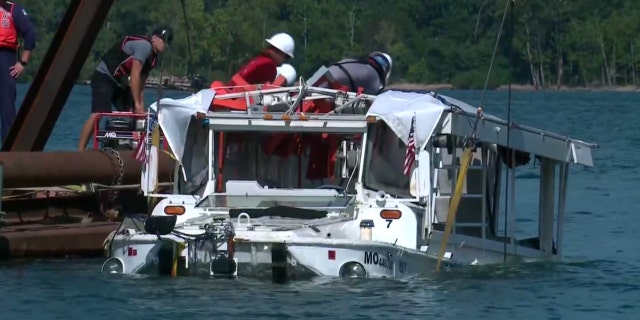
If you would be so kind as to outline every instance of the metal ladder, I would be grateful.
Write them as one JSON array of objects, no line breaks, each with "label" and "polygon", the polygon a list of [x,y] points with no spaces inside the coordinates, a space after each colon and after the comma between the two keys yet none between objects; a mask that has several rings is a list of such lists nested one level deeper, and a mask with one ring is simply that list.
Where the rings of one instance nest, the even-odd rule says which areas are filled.
[{"label": "metal ladder", "polygon": [[[485,200],[487,172],[486,173],[487,153],[482,147],[478,147],[472,154],[472,160],[467,172],[466,178],[463,185],[462,194],[455,221],[453,226],[452,233],[462,234],[485,238],[487,222],[487,209]],[[443,231],[445,225],[450,203],[460,166],[463,149],[459,147],[451,149],[451,153],[445,148],[436,148],[434,166],[434,195],[432,204],[434,212],[432,226],[436,230]]]}]

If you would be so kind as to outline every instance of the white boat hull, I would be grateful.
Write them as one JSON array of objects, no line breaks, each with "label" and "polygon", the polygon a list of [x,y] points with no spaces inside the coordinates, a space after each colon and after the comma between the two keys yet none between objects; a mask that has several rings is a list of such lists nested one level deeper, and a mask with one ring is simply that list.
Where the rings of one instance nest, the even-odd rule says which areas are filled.
[{"label": "white boat hull", "polygon": [[[345,273],[344,269],[357,263],[365,271],[364,278],[393,278],[418,275],[428,273],[434,270],[436,257],[431,254],[378,242],[345,240],[315,241],[266,242],[258,240],[237,242],[235,246],[234,259],[237,264],[237,271],[233,276],[259,278],[269,277],[275,267],[285,271],[288,279],[304,279],[316,276],[349,277],[363,277],[363,275]],[[109,270],[106,266],[103,271],[109,273],[142,274],[171,274],[171,268],[177,261],[176,257],[183,256],[183,266],[176,266],[179,270],[174,271],[179,275],[185,274],[194,275],[210,275],[209,268],[213,257],[210,253],[211,243],[190,244],[179,238],[165,236],[161,242],[156,236],[140,234],[141,235],[116,237],[113,241],[109,257],[122,261],[122,270]],[[282,248],[286,254],[286,259],[282,264],[274,260],[274,252]],[[178,250],[168,255],[162,250]],[[443,265],[449,264],[453,261],[445,259]],[[178,253],[181,243],[184,250]],[[226,247],[218,249],[226,250]]]},{"label": "white boat hull", "polygon": [[424,274],[432,270],[435,266],[435,258],[415,250],[409,250],[399,247],[395,247],[382,243],[369,243],[355,244],[351,243],[337,244],[292,244],[287,245],[288,251],[297,262],[313,270],[318,274],[328,276],[334,276],[353,277],[357,275],[343,273],[348,271],[348,265],[356,263],[362,266],[368,278],[396,278]]}]

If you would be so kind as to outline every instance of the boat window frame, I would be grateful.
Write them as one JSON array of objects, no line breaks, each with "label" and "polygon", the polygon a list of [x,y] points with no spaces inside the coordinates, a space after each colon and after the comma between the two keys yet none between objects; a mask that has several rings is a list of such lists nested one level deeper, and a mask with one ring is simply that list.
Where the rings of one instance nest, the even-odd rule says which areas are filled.
[{"label": "boat window frame", "polygon": [[[390,192],[390,188],[380,188],[383,186],[377,186],[368,182],[368,177],[373,157],[371,154],[375,148],[374,147],[373,143],[376,137],[376,133],[373,129],[382,123],[396,138],[396,139],[403,144],[405,151],[407,146],[405,142],[392,130],[386,122],[378,118],[375,122],[368,124],[365,136],[366,140],[363,145],[362,158],[363,156],[360,174],[361,178],[360,179],[362,185],[365,189],[377,192],[382,190],[387,194],[397,199],[416,201],[416,197],[410,195],[410,188],[411,176],[413,175],[413,171],[417,169],[417,157],[412,168],[412,174],[408,176],[408,180],[407,184],[406,193],[401,194],[397,192]],[[418,152],[425,150],[426,143],[425,146],[416,146]],[[394,187],[393,191],[397,191]]]}]

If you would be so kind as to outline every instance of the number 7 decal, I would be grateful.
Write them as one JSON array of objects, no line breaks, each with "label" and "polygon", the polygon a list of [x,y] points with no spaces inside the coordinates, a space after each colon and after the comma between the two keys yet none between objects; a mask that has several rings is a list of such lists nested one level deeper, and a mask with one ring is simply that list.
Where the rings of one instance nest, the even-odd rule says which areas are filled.
[{"label": "number 7 decal", "polygon": [[385,220],[387,221],[387,228],[390,228],[390,226],[393,221],[394,220],[389,219]]}]

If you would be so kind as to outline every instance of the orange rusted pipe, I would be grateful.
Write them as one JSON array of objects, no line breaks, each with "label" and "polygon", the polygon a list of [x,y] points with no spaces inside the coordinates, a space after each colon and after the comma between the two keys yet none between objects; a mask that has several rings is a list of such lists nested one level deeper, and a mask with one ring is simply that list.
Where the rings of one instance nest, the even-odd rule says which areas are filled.
[{"label": "orange rusted pipe", "polygon": [[[39,152],[0,152],[0,162],[4,168],[3,182],[5,188],[19,188],[57,186],[86,183],[95,183],[112,185],[117,174],[122,167],[122,184],[140,184],[142,164],[135,159],[132,151],[118,151],[118,157],[111,154],[99,151],[92,150],[83,152],[71,151]],[[170,176],[174,169],[174,162],[169,155],[164,152],[160,152],[158,174],[159,182],[170,182]],[[118,159],[122,159],[122,166],[120,166]]]}]

